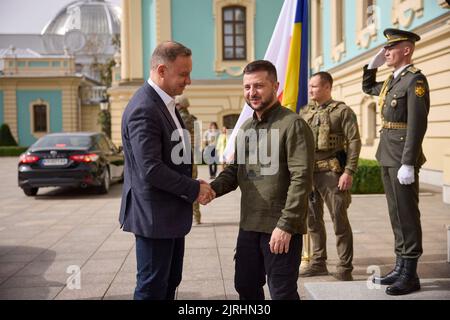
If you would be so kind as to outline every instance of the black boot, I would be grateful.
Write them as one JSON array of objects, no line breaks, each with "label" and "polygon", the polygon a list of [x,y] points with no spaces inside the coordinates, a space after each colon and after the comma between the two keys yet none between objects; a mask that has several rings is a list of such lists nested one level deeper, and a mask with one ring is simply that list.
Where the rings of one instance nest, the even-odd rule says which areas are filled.
[{"label": "black boot", "polygon": [[403,259],[404,263],[400,276],[396,282],[392,285],[386,288],[386,293],[390,295],[402,295],[410,293],[416,291],[420,290],[420,282],[417,273],[417,265],[418,259]]},{"label": "black boot", "polygon": [[399,277],[403,267],[403,260],[400,256],[396,256],[396,263],[394,269],[384,276],[380,277],[374,277],[372,280],[373,283],[384,285],[390,285],[394,283]]}]

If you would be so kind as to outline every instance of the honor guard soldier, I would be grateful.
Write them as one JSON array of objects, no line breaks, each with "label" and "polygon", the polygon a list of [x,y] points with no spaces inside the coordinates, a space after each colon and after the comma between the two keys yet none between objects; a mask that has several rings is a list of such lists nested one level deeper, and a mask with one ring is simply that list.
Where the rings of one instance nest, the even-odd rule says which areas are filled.
[{"label": "honor guard soldier", "polygon": [[309,84],[309,93],[312,101],[300,112],[301,116],[307,121],[313,132],[315,140],[315,163],[313,185],[313,190],[309,200],[308,231],[312,241],[313,254],[310,263],[300,271],[300,276],[307,277],[311,276],[328,275],[326,264],[327,255],[326,248],[326,233],[323,215],[323,203],[327,204],[334,226],[339,262],[336,267],[336,273],[332,275],[339,280],[346,281],[352,281],[353,239],[352,230],[346,213],[351,201],[350,191],[352,184],[352,175],[356,172],[359,155],[361,148],[361,142],[355,113],[343,102],[332,100],[331,93],[333,81],[331,74],[324,72],[318,72],[311,77]]},{"label": "honor guard soldier", "polygon": [[[382,176],[389,212],[390,219],[395,239],[395,249],[396,261],[394,269],[386,275],[381,277],[374,277],[373,282],[389,286],[385,289],[388,295],[401,295],[420,290],[420,282],[416,271],[418,260],[422,253],[422,233],[418,203],[419,183],[418,179],[419,169],[426,160],[422,151],[422,143],[427,127],[427,118],[430,106],[429,89],[426,77],[411,63],[416,41],[420,41],[420,36],[411,32],[389,28],[383,32],[388,41],[384,46],[364,69],[362,89],[365,93],[378,96],[382,125],[379,144],[376,157],[382,167]],[[376,82],[377,68],[385,64],[394,70],[384,82]]]}]

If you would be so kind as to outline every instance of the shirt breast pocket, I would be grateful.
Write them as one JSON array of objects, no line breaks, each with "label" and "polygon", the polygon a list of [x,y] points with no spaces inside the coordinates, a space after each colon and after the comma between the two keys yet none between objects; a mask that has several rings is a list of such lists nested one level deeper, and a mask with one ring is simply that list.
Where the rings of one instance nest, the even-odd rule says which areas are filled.
[{"label": "shirt breast pocket", "polygon": [[390,104],[391,110],[393,113],[393,117],[392,121],[397,122],[406,122],[407,120],[407,92],[406,90],[402,90],[400,91],[396,91],[392,96],[392,98]]}]

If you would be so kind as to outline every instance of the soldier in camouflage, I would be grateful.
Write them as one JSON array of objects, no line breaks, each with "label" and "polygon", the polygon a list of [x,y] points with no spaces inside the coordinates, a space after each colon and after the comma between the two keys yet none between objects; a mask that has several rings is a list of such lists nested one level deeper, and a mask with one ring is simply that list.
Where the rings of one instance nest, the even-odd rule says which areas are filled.
[{"label": "soldier in camouflage", "polygon": [[309,84],[309,93],[312,101],[299,112],[312,129],[315,140],[315,162],[313,192],[311,193],[309,201],[308,232],[311,237],[313,253],[310,263],[300,271],[300,276],[307,277],[328,274],[326,263],[327,258],[326,243],[326,233],[323,215],[323,207],[324,201],[328,208],[334,225],[338,255],[340,260],[336,267],[337,272],[332,275],[339,280],[346,281],[353,280],[352,276],[353,244],[352,230],[348,218],[347,209],[351,201],[350,190],[352,186],[352,175],[356,172],[361,144],[356,115],[344,102],[332,100],[331,93],[333,80],[330,74],[326,72],[318,72],[311,77]]},{"label": "soldier in camouflage", "polygon": [[[189,132],[191,141],[192,150],[194,151],[195,146],[199,145],[195,140],[196,138],[194,132],[195,132],[194,128],[194,124],[197,119],[194,115],[190,114],[188,109],[190,105],[189,101],[184,95],[180,95],[175,97],[175,101],[176,107],[183,121],[186,128]],[[193,212],[194,220],[197,225],[201,223],[201,214],[198,200],[193,203]],[[194,162],[192,165],[192,178],[197,180],[198,176],[198,171],[197,164]]]},{"label": "soldier in camouflage", "polygon": [[[418,260],[422,253],[422,235],[419,206],[419,170],[425,161],[425,157],[422,151],[422,144],[427,127],[427,118],[430,106],[429,88],[426,77],[416,68],[412,64],[412,57],[415,47],[415,42],[420,40],[420,36],[414,33],[402,30],[389,28],[383,32],[388,41],[364,69],[362,89],[366,93],[371,95],[380,96],[378,102],[381,109],[382,128],[380,132],[380,140],[376,157],[382,167],[382,175],[392,228],[394,233],[396,262],[393,270],[384,276],[374,278],[373,282],[389,286],[385,289],[388,295],[401,295],[420,290],[420,282],[416,271]],[[385,64],[394,70],[384,82],[376,82],[377,68]]]}]

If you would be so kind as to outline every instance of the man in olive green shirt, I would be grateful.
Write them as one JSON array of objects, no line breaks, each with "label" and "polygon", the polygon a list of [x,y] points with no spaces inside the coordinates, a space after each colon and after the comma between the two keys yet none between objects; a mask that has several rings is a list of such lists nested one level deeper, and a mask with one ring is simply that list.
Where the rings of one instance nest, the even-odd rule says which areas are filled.
[{"label": "man in olive green shirt", "polygon": [[301,115],[310,126],[313,132],[315,140],[315,151],[314,190],[310,197],[308,221],[308,232],[311,237],[313,250],[313,256],[308,266],[300,271],[300,276],[306,277],[328,274],[326,263],[327,256],[326,245],[326,233],[323,215],[323,203],[327,205],[333,222],[339,261],[336,267],[336,272],[332,275],[339,280],[346,281],[352,280],[353,239],[352,232],[347,213],[347,209],[351,201],[350,191],[352,184],[352,175],[356,172],[359,155],[361,148],[361,142],[355,113],[343,102],[333,100],[331,94],[333,80],[331,75],[326,72],[318,72],[311,77],[309,84],[309,91],[312,101],[301,111]]},{"label": "man in olive green shirt", "polygon": [[302,234],[306,233],[306,218],[308,207],[308,196],[311,191],[314,154],[314,142],[312,133],[305,121],[292,111],[281,106],[277,99],[278,84],[275,67],[269,61],[260,60],[250,63],[244,70],[244,96],[248,104],[254,111],[253,117],[244,123],[238,136],[236,146],[235,159],[211,184],[217,196],[221,196],[240,187],[242,193],[240,226],[235,255],[235,287],[242,300],[257,300],[264,299],[263,287],[267,279],[268,285],[272,299],[299,299],[297,288],[298,275],[301,258]]}]

